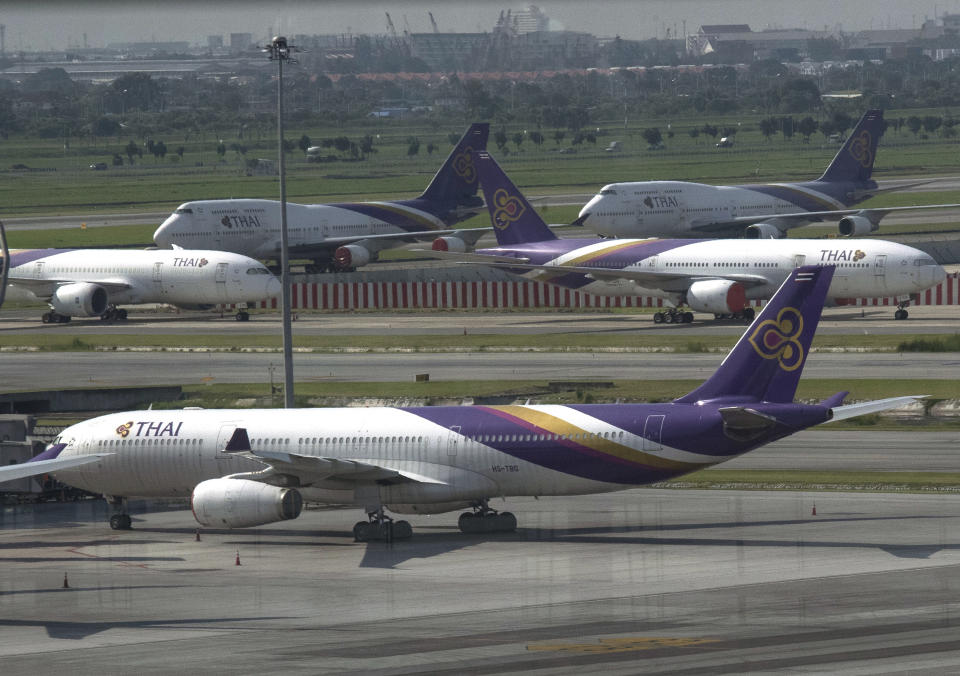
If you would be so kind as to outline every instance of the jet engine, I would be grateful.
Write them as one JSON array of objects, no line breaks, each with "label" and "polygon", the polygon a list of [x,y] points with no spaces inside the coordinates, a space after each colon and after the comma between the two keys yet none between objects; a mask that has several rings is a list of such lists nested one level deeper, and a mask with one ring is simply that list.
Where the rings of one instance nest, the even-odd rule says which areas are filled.
[{"label": "jet engine", "polygon": [[68,316],[99,316],[106,310],[108,303],[108,294],[104,288],[96,284],[88,282],[78,282],[60,286],[54,291],[50,300],[50,304],[57,313]]},{"label": "jet engine", "polygon": [[336,267],[342,270],[346,270],[363,266],[369,263],[372,257],[370,251],[364,247],[357,245],[347,245],[337,248],[334,253],[333,260]]},{"label": "jet engine", "polygon": [[433,242],[431,248],[435,251],[462,253],[466,252],[467,248],[466,242],[461,238],[453,236],[439,236]]},{"label": "jet engine", "polygon": [[201,482],[194,488],[192,496],[192,510],[197,521],[203,526],[236,528],[255,526],[297,518],[302,511],[303,501],[301,494],[296,489],[279,487],[245,479],[218,478]]},{"label": "jet engine", "polygon": [[695,311],[719,314],[727,314],[741,312],[747,304],[745,289],[740,283],[728,280],[706,280],[693,283],[687,291],[686,300],[691,309]]},{"label": "jet engine", "polygon": [[863,216],[854,214],[841,218],[838,224],[838,228],[840,236],[847,237],[855,237],[865,235],[875,231],[879,229],[879,223],[875,223],[868,218]]},{"label": "jet engine", "polygon": [[744,230],[744,239],[778,239],[786,237],[786,233],[782,230],[773,225],[766,223],[757,223],[749,226]]}]

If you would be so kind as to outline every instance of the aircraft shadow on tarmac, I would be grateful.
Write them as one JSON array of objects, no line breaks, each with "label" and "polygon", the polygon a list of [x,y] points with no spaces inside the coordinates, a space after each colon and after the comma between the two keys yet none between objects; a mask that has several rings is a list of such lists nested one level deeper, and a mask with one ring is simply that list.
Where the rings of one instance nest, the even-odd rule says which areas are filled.
[{"label": "aircraft shadow on tarmac", "polygon": [[715,523],[695,523],[671,525],[570,528],[519,528],[515,533],[485,534],[472,534],[428,532],[432,529],[447,529],[440,526],[418,527],[413,540],[368,543],[360,567],[392,568],[409,560],[429,558],[491,541],[538,542],[609,545],[746,547],[879,549],[899,558],[913,558],[924,559],[942,550],[960,550],[960,543],[897,544],[892,542],[840,541],[789,538],[779,539],[668,537],[641,534],[721,528],[746,528],[799,525],[864,522],[885,522],[950,518],[943,516],[920,516],[905,517],[848,517]]},{"label": "aircraft shadow on tarmac", "polygon": [[[234,625],[239,622],[248,622],[257,623],[266,620],[285,620],[290,618],[282,617],[222,617],[178,619],[160,619],[112,622],[78,622],[0,619],[0,631],[5,627],[44,627],[50,638],[79,640],[104,631],[118,629],[168,629],[182,627],[186,629],[200,627],[210,629],[219,624],[227,623]],[[107,587],[103,591],[111,591],[121,588]],[[135,589],[139,587],[124,587],[121,589]],[[237,629],[236,625],[230,628]]]}]

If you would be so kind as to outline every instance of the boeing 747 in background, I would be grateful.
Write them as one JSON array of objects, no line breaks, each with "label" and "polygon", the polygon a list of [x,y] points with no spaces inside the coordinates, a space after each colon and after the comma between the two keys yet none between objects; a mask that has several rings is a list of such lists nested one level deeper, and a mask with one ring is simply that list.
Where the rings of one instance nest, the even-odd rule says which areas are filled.
[{"label": "boeing 747 in background", "polygon": [[649,181],[608,184],[581,209],[578,219],[601,235],[611,237],[741,237],[761,239],[786,237],[786,230],[825,220],[838,220],[838,231],[841,236],[862,236],[878,230],[881,219],[889,213],[910,210],[957,208],[960,204],[949,204],[880,208],[850,208],[881,192],[908,188],[916,183],[880,189],[871,176],[879,140],[883,132],[882,110],[867,110],[821,177],[809,182],[718,186],[682,181]]},{"label": "boeing 747 in background", "polygon": [[693,314],[682,309],[752,319],[754,312],[746,302],[769,298],[794,268],[807,264],[837,266],[825,298],[828,303],[841,304],[844,299],[866,297],[896,297],[900,302],[894,318],[906,320],[910,297],[942,281],[947,274],[928,254],[902,244],[880,240],[733,240],[557,238],[487,152],[475,155],[498,246],[462,254],[422,251],[432,257],[499,267],[533,280],[599,295],[632,295],[661,297],[671,309],[654,314],[654,322],[692,322]]},{"label": "boeing 747 in background", "polygon": [[[104,320],[127,318],[127,310],[117,307],[124,304],[163,303],[189,309],[226,304],[254,303],[280,295],[280,281],[261,263],[245,256],[219,251],[195,250],[35,249],[10,251],[9,286],[26,291],[49,304],[51,310],[42,317],[44,323],[66,323],[73,317],[99,317]],[[245,320],[250,316],[243,310],[239,310],[237,320]]]},{"label": "boeing 747 in background", "polygon": [[33,462],[0,469],[0,481],[51,471],[59,481],[108,496],[118,508],[110,523],[117,530],[131,527],[124,498],[190,496],[193,513],[201,525],[217,528],[255,526],[299,517],[304,502],[352,505],[364,509],[368,516],[353,527],[356,540],[411,537],[412,529],[407,521],[394,522],[385,512],[431,514],[468,508],[459,518],[459,529],[468,533],[515,530],[518,521],[512,513],[494,511],[488,502],[494,497],[578,495],[623,490],[700,470],[815,425],[903,405],[914,396],[843,406],[844,391],[816,404],[794,404],[793,400],[835,268],[808,266],[794,270],[707,382],[670,403],[644,404],[464,406],[385,408],[134,411],[101,416],[66,428]]},{"label": "boeing 747 in background", "polygon": [[[478,180],[471,153],[486,148],[490,124],[477,122],[470,127],[452,151],[423,194],[413,199],[394,201],[305,205],[287,203],[289,250],[291,259],[312,259],[306,272],[319,272],[324,270],[347,271],[376,260],[381,250],[426,238],[435,238],[435,245],[451,251],[470,251],[483,230],[457,230],[450,227],[472,216],[483,208],[482,200],[477,196]],[[214,249],[233,252],[264,260],[278,260],[280,256],[280,203],[274,200],[252,199],[219,199],[187,202],[179,206],[154,233],[154,241],[161,248],[177,247]]]}]

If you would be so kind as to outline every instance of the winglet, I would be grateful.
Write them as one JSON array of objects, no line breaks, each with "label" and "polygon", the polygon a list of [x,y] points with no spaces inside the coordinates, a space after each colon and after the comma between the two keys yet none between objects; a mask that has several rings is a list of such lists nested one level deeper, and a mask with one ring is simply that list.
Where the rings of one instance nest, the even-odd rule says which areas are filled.
[{"label": "winglet", "polygon": [[250,441],[246,429],[239,427],[235,429],[224,450],[226,452],[246,452],[251,450]]}]

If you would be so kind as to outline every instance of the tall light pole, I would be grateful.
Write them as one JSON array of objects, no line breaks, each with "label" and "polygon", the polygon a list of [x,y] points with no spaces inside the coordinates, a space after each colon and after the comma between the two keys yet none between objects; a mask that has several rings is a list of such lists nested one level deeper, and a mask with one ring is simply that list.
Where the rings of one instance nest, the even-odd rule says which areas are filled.
[{"label": "tall light pole", "polygon": [[294,404],[294,384],[292,354],[292,335],[289,258],[285,174],[283,111],[283,65],[285,61],[296,63],[295,59],[291,58],[291,53],[297,49],[288,45],[286,37],[276,36],[265,50],[278,65],[278,91],[277,114],[280,194],[281,212],[281,237],[282,333],[284,373],[284,408],[292,408]]}]

